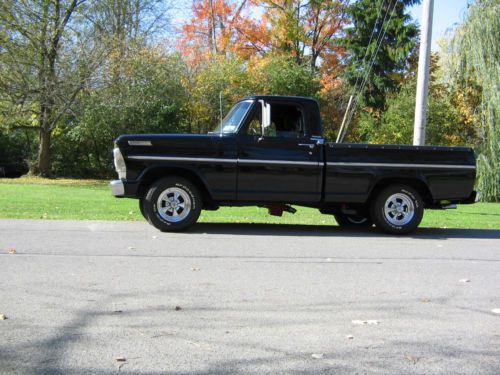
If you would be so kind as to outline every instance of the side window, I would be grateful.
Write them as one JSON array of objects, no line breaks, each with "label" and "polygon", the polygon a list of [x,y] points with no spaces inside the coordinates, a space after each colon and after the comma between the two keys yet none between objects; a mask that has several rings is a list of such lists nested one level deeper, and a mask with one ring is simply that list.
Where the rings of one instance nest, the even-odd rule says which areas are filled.
[{"label": "side window", "polygon": [[270,134],[265,135],[286,138],[302,138],[305,134],[305,128],[303,112],[300,106],[292,104],[271,104],[271,125],[269,130]]},{"label": "side window", "polygon": [[259,135],[260,137],[262,130],[262,111],[260,105],[253,111],[253,112],[252,116],[248,125],[246,132],[247,135],[252,135],[250,136]]}]

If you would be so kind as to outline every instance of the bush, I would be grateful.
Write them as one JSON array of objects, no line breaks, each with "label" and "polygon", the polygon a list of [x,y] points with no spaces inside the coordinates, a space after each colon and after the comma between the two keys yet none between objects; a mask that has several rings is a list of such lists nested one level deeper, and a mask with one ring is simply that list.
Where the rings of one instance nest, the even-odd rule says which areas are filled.
[{"label": "bush", "polygon": [[113,166],[111,153],[113,142],[120,134],[135,133],[173,133],[185,130],[184,117],[184,107],[187,95],[182,82],[182,65],[176,57],[167,57],[155,50],[143,49],[129,58],[119,62],[119,74],[112,75],[113,69],[109,69],[110,75],[106,86],[83,93],[78,104],[77,114],[67,117],[54,133],[54,154],[53,169],[56,174],[71,177],[107,177],[112,175]]},{"label": "bush", "polygon": [[[403,86],[399,93],[391,96],[387,101],[388,109],[377,118],[367,113],[363,113],[359,119],[358,130],[364,140],[370,142],[384,144],[412,144],[413,140],[416,85],[415,80],[411,80]],[[451,94],[442,86],[435,85],[430,89],[426,133],[426,144],[452,146],[469,144],[474,137],[475,129],[464,122],[458,110],[453,106]]]}]

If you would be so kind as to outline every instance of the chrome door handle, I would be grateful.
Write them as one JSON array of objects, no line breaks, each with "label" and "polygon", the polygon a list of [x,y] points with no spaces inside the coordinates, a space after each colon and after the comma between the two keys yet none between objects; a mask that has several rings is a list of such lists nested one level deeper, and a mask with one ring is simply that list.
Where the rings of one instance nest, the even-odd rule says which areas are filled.
[{"label": "chrome door handle", "polygon": [[317,145],[308,143],[303,144],[302,143],[298,144],[298,146],[307,147],[311,148],[309,149],[315,149],[313,148]]}]

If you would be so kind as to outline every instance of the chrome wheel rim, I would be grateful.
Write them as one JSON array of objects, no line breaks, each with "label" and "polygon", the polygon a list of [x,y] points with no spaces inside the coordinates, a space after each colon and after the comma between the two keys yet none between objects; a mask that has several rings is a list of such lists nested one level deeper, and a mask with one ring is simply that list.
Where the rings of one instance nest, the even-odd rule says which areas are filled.
[{"label": "chrome wheel rim", "polygon": [[386,201],[384,207],[384,214],[386,219],[390,224],[398,226],[403,226],[409,223],[413,218],[415,214],[415,207],[413,202],[411,198],[403,193],[397,193],[390,196]]},{"label": "chrome wheel rim", "polygon": [[184,220],[189,214],[191,210],[191,199],[188,193],[182,189],[173,187],[163,191],[158,198],[157,203],[157,209],[160,217],[169,222],[178,222]]}]

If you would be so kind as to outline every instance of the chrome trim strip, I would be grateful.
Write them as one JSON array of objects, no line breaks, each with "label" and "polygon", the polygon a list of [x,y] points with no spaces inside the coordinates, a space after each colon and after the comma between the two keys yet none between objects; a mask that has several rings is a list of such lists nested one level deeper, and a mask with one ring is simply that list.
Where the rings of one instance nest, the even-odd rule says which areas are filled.
[{"label": "chrome trim strip", "polygon": [[129,140],[128,143],[131,146],[152,146],[152,142],[148,140]]},{"label": "chrome trim strip", "polygon": [[[318,167],[323,165],[319,162],[278,160],[242,159],[212,158],[181,157],[146,155],[131,155],[126,158],[136,160],[153,160],[170,161],[193,162],[209,162],[235,164],[258,164],[293,165],[314,166]],[[395,163],[369,163],[347,162],[326,162],[327,166],[367,167],[401,168],[421,168],[444,169],[476,169],[476,166],[466,165],[427,164]]]},{"label": "chrome trim strip", "polygon": [[476,169],[476,167],[471,165],[457,165],[435,164],[423,164],[401,163],[368,163],[346,162],[327,162],[327,166],[342,166],[365,167],[375,167],[398,168],[421,168],[444,169]]},{"label": "chrome trim strip", "polygon": [[126,158],[134,160],[151,160],[174,161],[197,162],[212,162],[227,163],[236,164],[238,159],[211,158],[205,158],[183,157],[157,156],[153,155],[147,156],[135,155],[131,155]]},{"label": "chrome trim strip", "polygon": [[149,156],[137,155],[131,155],[126,158],[134,160],[153,160],[170,161],[193,162],[208,162],[221,163],[238,164],[236,163],[245,164],[255,164],[294,165],[315,166],[317,167],[321,165],[320,162],[297,161],[275,160],[244,159],[235,159],[213,158],[180,157],[162,156],[157,156],[153,155]]},{"label": "chrome trim strip", "polygon": [[250,159],[238,159],[238,163],[241,164],[265,164],[286,165],[294,165],[315,166],[320,166],[319,162],[297,161],[275,160],[270,160]]}]

